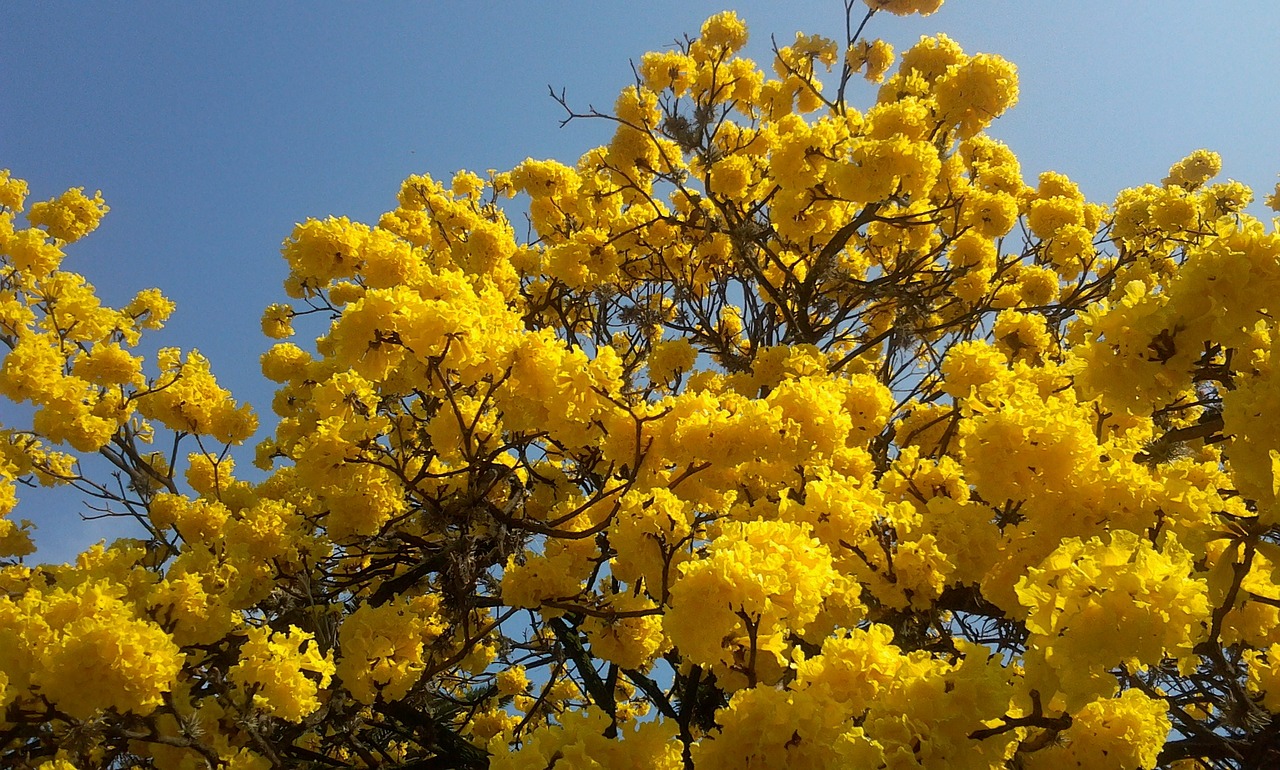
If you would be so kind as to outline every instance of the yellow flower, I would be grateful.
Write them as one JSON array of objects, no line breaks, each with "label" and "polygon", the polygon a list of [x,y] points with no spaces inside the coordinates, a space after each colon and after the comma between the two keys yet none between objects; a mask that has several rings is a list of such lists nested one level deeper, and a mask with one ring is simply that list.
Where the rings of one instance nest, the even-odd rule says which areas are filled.
[{"label": "yellow flower", "polygon": [[79,354],[76,358],[72,373],[98,385],[103,386],[130,384],[137,388],[142,386],[141,359],[127,352],[117,343],[107,343],[94,346],[90,351]]},{"label": "yellow flower", "polygon": [[372,704],[379,695],[391,702],[403,698],[423,674],[428,659],[424,647],[434,642],[444,631],[444,621],[436,614],[440,605],[438,596],[424,596],[415,598],[401,598],[376,607],[365,604],[345,619],[339,633],[341,653],[336,672],[353,696],[363,703]]},{"label": "yellow flower", "polygon": [[0,205],[14,212],[21,212],[24,207],[24,202],[29,190],[26,180],[12,177],[9,169],[0,169]]},{"label": "yellow flower", "polygon": [[348,278],[354,274],[364,242],[370,230],[367,226],[352,222],[345,217],[337,218],[331,217],[324,220],[311,219],[296,226],[290,238],[286,239],[282,247],[282,253],[296,274],[307,285],[317,289],[322,288],[335,278]]},{"label": "yellow flower", "polygon": [[978,190],[970,193],[962,203],[961,216],[964,223],[970,225],[975,233],[987,238],[998,238],[1007,234],[1017,222],[1018,211],[1017,200],[1011,195],[1000,192],[989,192]]},{"label": "yellow flower", "polygon": [[744,201],[756,175],[750,158],[739,155],[731,155],[716,162],[711,168],[710,175],[711,183],[708,191],[732,201]]},{"label": "yellow flower", "polygon": [[861,40],[846,51],[846,64],[853,71],[861,71],[866,80],[875,83],[883,82],[884,76],[892,66],[895,58],[893,46],[884,40],[878,39],[870,41]]},{"label": "yellow flower", "polygon": [[733,11],[726,11],[710,17],[703,23],[698,40],[700,47],[722,51],[728,55],[741,49],[747,43],[748,33],[746,26]]},{"label": "yellow flower", "polygon": [[[625,669],[645,670],[661,652],[669,646],[663,634],[661,616],[654,604],[643,597],[612,596],[610,610],[626,614],[622,617],[590,616],[582,626],[591,644],[592,653],[601,658],[615,663]],[[648,611],[652,614],[639,614]]]},{"label": "yellow flower", "polygon": [[654,383],[667,383],[677,376],[691,369],[696,360],[698,352],[686,338],[679,338],[669,341],[661,341],[654,343],[648,357],[649,380]]},{"label": "yellow flower", "polygon": [[84,196],[84,187],[70,188],[58,198],[32,205],[28,218],[33,226],[44,226],[51,236],[65,242],[75,242],[97,228],[102,218],[109,210],[102,198],[101,191],[97,191],[92,199]]},{"label": "yellow flower", "polygon": [[497,675],[496,680],[499,695],[506,696],[521,694],[529,687],[529,680],[522,666],[513,666],[502,671]]},{"label": "yellow flower", "polygon": [[944,0],[864,0],[867,6],[873,10],[884,10],[893,14],[902,16],[914,14],[925,15],[930,15],[940,8]]},{"label": "yellow flower", "polygon": [[1137,690],[1129,689],[1114,698],[1106,697],[1093,700],[1074,715],[1071,725],[1054,745],[1028,755],[1028,767],[1046,770],[1063,767],[1106,767],[1121,770],[1136,770],[1155,766],[1161,749],[1169,736],[1172,724],[1167,714],[1168,706],[1163,699],[1152,698]]},{"label": "yellow flower", "polygon": [[1166,186],[1177,186],[1187,190],[1192,190],[1199,187],[1219,173],[1221,169],[1221,157],[1218,153],[1203,149],[1198,149],[1172,166],[1167,177],[1161,182]]},{"label": "yellow flower", "polygon": [[272,304],[266,308],[262,316],[261,323],[263,333],[267,336],[274,339],[282,339],[293,335],[292,323],[293,311],[289,305],[279,304]]},{"label": "yellow flower", "polygon": [[130,317],[138,321],[143,328],[150,329],[159,329],[172,313],[175,308],[175,304],[163,296],[159,290],[153,288],[140,291],[122,311]]},{"label": "yellow flower", "polygon": [[1265,205],[1269,208],[1274,211],[1280,212],[1280,183],[1278,183],[1271,194],[1268,195],[1264,200]]},{"label": "yellow flower", "polygon": [[243,443],[256,429],[258,420],[249,406],[236,404],[229,392],[219,386],[211,373],[208,360],[197,351],[190,351],[183,362],[177,348],[161,349],[157,357],[162,373],[155,386],[138,399],[138,409],[144,416],[158,421],[175,430],[208,435],[227,443]]},{"label": "yellow flower", "polygon": [[1041,688],[1045,692],[1060,691],[1070,702],[1086,698],[1106,676],[1103,671],[1124,661],[1132,668],[1154,664],[1165,658],[1186,658],[1207,630],[1210,608],[1206,583],[1192,574],[1191,556],[1171,534],[1161,550],[1127,530],[1114,530],[1106,541],[1095,537],[1086,542],[1069,537],[1038,566],[1030,568],[1014,589],[1028,614],[1027,627],[1032,634],[1028,675],[1055,685]]},{"label": "yellow flower", "polygon": [[272,632],[266,628],[252,628],[247,633],[247,639],[239,650],[239,662],[230,669],[229,678],[250,696],[254,707],[292,722],[298,722],[321,706],[318,695],[320,688],[327,687],[335,670],[331,654],[321,654],[311,634],[292,625],[287,632]]},{"label": "yellow flower", "polygon": [[137,617],[133,608],[123,601],[124,587],[106,582],[88,581],[71,590],[56,589],[42,596],[38,591],[27,594],[22,603],[25,610],[48,625],[43,635],[26,637],[40,663],[30,674],[34,683],[60,709],[80,719],[87,719],[100,709],[111,708],[147,715],[162,703],[162,695],[172,687],[184,658],[172,639],[155,622]]},{"label": "yellow flower", "polygon": [[752,521],[727,524],[708,549],[708,558],[682,563],[679,577],[671,588],[670,609],[663,618],[663,629],[683,655],[699,664],[731,663],[733,652],[726,642],[754,634],[760,638],[785,630],[800,631],[817,617],[821,598],[835,581],[830,551],[811,537],[805,528],[786,522]]}]

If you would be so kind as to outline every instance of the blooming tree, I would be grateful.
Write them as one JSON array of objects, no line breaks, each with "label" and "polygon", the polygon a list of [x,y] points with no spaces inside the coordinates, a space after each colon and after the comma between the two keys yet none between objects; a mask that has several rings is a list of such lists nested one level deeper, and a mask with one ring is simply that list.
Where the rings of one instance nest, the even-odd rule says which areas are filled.
[{"label": "blooming tree", "polygon": [[[274,429],[256,443],[256,473],[237,472],[231,450],[255,437],[260,418],[219,386],[200,353],[164,347],[149,364],[133,351],[175,308],[154,288],[119,309],[101,305],[86,278],[61,268],[65,248],[95,229],[108,206],[80,189],[25,207],[26,183],[0,173],[0,394],[29,406],[30,424],[5,428],[0,446],[0,512],[14,511],[19,483],[72,485],[138,526],[138,538],[88,548],[74,564],[31,566],[28,526],[0,518],[0,765],[18,768],[746,768],[1257,767],[1280,759],[1280,365],[1273,351],[1280,280],[1280,235],[1244,212],[1252,193],[1237,181],[1215,182],[1220,158],[1202,149],[1175,164],[1162,182],[1124,190],[1110,206],[1087,201],[1068,177],[1047,171],[1028,184],[1012,150],[983,131],[1018,98],[1014,66],[937,35],[900,53],[863,32],[875,13],[932,13],[941,0],[846,0],[849,27],[839,40],[804,34],[775,51],[770,74],[740,55],[748,31],[733,12],[716,15],[678,49],[644,55],[610,113],[566,107],[566,120],[608,120],[614,137],[571,164],[530,159],[503,173],[409,177],[376,225],[335,218],[300,223],[284,243],[288,301],[266,309],[263,375],[277,383]],[[115,466],[115,477],[95,478],[77,458],[97,454]]]}]

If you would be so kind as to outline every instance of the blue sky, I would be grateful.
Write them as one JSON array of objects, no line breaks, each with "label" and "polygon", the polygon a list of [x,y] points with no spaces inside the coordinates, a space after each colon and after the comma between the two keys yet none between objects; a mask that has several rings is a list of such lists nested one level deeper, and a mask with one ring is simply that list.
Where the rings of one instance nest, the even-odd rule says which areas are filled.
[{"label": "blue sky", "polygon": [[[389,208],[404,176],[425,172],[445,178],[458,169],[505,169],[529,156],[574,161],[586,149],[607,140],[607,125],[580,121],[559,128],[562,111],[548,96],[548,85],[565,90],[572,103],[607,108],[632,77],[629,62],[697,29],[705,16],[733,6],[752,28],[749,52],[767,64],[770,35],[786,45],[797,30],[837,37],[843,32],[841,0],[768,1],[524,2],[248,3],[41,3],[13,0],[0,27],[0,166],[31,182],[33,200],[46,199],[73,185],[102,190],[112,210],[97,233],[72,247],[65,267],[85,274],[110,304],[124,303],[138,289],[157,285],[178,302],[178,312],[153,342],[204,351],[224,384],[257,406],[269,426],[271,386],[258,375],[257,355],[268,347],[257,326],[263,306],[283,299],[280,243],[297,220],[334,214],[370,221]],[[1269,0],[1208,5],[1190,0],[951,0],[927,19],[877,15],[869,31],[903,49],[924,34],[946,32],[968,50],[998,53],[1018,64],[1023,98],[992,130],[1019,154],[1028,181],[1047,168],[1069,174],[1092,199],[1109,200],[1121,188],[1161,180],[1170,164],[1200,146],[1221,152],[1225,175],[1253,185],[1259,198],[1271,190],[1280,169],[1280,102],[1273,93],[1280,62],[1280,6]],[[79,522],[75,498],[26,492],[15,516],[37,519],[41,559],[61,560],[113,530]],[[864,107],[875,91],[865,87],[851,99]]]}]

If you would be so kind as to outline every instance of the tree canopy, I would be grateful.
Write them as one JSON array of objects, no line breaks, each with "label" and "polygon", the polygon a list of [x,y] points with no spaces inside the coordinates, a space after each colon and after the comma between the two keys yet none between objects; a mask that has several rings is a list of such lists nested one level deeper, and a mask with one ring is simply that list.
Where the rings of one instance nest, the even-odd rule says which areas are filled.
[{"label": "tree canopy", "polygon": [[[0,392],[31,416],[0,438],[0,765],[33,770],[347,768],[1042,768],[1259,767],[1280,761],[1280,370],[1276,355],[1280,234],[1245,211],[1253,192],[1217,178],[1221,158],[1201,149],[1174,164],[1165,178],[1093,203],[1064,175],[1046,170],[1029,184],[1013,150],[985,132],[1019,97],[1015,66],[937,34],[901,52],[866,32],[876,14],[932,14],[942,0],[845,0],[847,27],[835,38],[804,34],[774,49],[768,71],[741,55],[748,29],[734,12],[717,14],[675,48],[643,55],[609,112],[559,95],[566,121],[608,121],[614,136],[573,163],[530,159],[507,171],[409,177],[376,224],[334,217],[298,223],[281,248],[291,274],[261,327],[276,343],[259,363],[276,388],[272,427],[220,386],[199,351],[165,347],[146,362],[139,346],[175,309],[157,288],[110,308],[62,258],[109,210],[81,187],[28,207],[26,182],[0,171]],[[28,484],[74,486],[105,513],[134,520],[138,537],[90,547],[72,564],[36,564],[17,498]]]}]

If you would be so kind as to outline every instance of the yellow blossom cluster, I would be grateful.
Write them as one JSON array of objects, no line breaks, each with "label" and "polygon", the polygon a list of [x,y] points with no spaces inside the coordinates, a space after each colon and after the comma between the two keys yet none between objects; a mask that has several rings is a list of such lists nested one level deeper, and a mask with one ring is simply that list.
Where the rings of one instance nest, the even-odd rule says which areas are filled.
[{"label": "yellow blossom cluster", "polygon": [[[272,632],[263,628],[250,628],[239,653],[240,660],[229,669],[229,678],[251,697],[255,705],[268,714],[275,714],[290,722],[298,722],[321,706],[316,694],[319,688],[327,686],[334,671],[334,665],[327,654],[319,653],[311,634],[291,626],[287,632]],[[309,677],[308,673],[317,675],[319,681]]]},{"label": "yellow blossom cluster", "polygon": [[401,602],[376,606],[364,604],[348,617],[341,627],[339,640],[343,655],[336,672],[355,699],[371,705],[380,697],[393,701],[402,699],[425,671],[427,659],[423,649],[432,644],[445,630],[436,613],[440,602],[438,596],[421,596]]},{"label": "yellow blossom cluster", "polygon": [[4,703],[26,705],[32,697],[43,698],[76,719],[89,719],[97,710],[110,708],[147,715],[160,706],[183,664],[181,651],[165,631],[128,599],[126,587],[110,581],[89,579],[72,588],[50,587],[29,589],[16,601],[9,597],[0,598],[0,614],[4,615],[1,669],[5,677]]}]

